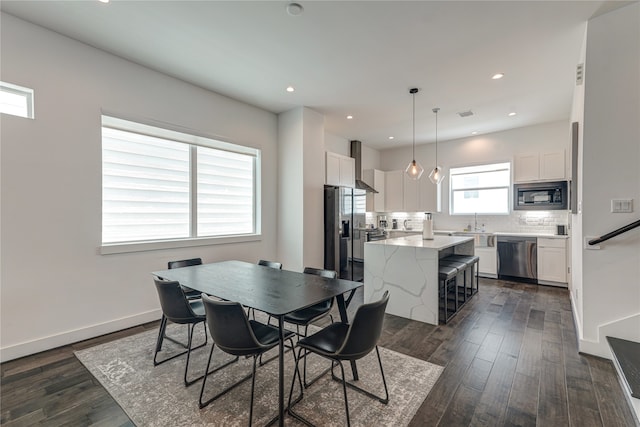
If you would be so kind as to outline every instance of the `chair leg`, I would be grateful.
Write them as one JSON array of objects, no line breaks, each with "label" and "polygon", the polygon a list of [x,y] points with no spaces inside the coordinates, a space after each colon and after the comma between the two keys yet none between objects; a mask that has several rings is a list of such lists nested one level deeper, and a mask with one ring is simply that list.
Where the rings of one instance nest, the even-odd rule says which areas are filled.
[{"label": "chair leg", "polygon": [[[378,348],[377,344],[375,348],[376,351],[385,392],[385,398],[376,395],[353,384],[346,381],[346,386],[347,386],[369,397],[377,400],[384,404],[388,404],[389,398],[388,390],[385,377]],[[333,363],[331,371],[333,379],[337,381],[341,381],[341,378],[336,377],[333,371]]]},{"label": "chair leg", "polygon": [[[350,427],[350,420],[348,403],[347,390],[346,385],[347,387],[347,381],[346,383],[345,376],[344,367],[342,363],[342,361],[338,361],[341,371],[341,373],[344,397],[346,415],[347,423],[347,427]],[[332,369],[333,367],[333,362],[332,364]],[[333,369],[332,372],[333,374]]]},{"label": "chair leg", "polygon": [[189,331],[187,357],[185,366],[184,379],[185,386],[189,386],[203,378],[203,376],[200,376],[192,380],[188,380],[187,377],[190,358],[190,355],[193,350],[203,347],[207,344],[207,338],[206,323],[202,322],[204,326],[205,338],[205,342],[197,347],[192,348],[193,336],[194,331],[197,324],[188,325]]},{"label": "chair leg", "polygon": [[215,343],[213,343],[209,356],[207,364],[204,375],[202,376],[203,380],[199,398],[199,408],[201,409],[241,384],[252,377],[253,375],[248,375],[232,385],[228,387],[206,401],[203,402],[202,398],[203,398],[207,377],[212,374],[229,365],[238,361],[239,357],[237,356],[230,361],[210,371],[209,370],[212,358],[213,353],[215,348]]},{"label": "chair leg", "polygon": [[[189,353],[191,351],[202,347],[206,345],[208,341],[207,340],[206,324],[203,322],[205,330],[205,342],[197,346],[198,347],[191,348],[190,341],[187,345],[177,342],[179,345],[184,346],[186,350],[184,351],[162,360],[157,359],[158,354],[161,350],[164,337],[172,341],[176,341],[166,335],[166,327],[169,321],[163,316],[161,323],[155,350],[154,355],[154,366],[156,366],[173,359]],[[188,330],[189,336],[192,336],[192,330]],[[191,328],[192,324],[187,326]]]},{"label": "chair leg", "polygon": [[[303,380],[304,388],[308,388],[310,386],[327,373],[331,370],[331,367],[327,368],[310,381],[307,381],[307,357],[309,353],[306,349],[305,351],[303,365]],[[305,325],[304,335],[306,338],[308,331],[308,325]]]},{"label": "chair leg", "polygon": [[[298,358],[295,357],[295,352],[294,350],[295,367],[294,374],[292,380],[288,402],[287,406],[287,410],[291,416],[302,422],[309,427],[314,425],[293,410],[294,406],[301,401],[304,395],[304,389],[301,374],[299,368],[299,362],[302,357],[303,348],[300,348],[298,352]],[[300,395],[296,399],[292,401],[293,391],[297,377],[300,389]]]}]

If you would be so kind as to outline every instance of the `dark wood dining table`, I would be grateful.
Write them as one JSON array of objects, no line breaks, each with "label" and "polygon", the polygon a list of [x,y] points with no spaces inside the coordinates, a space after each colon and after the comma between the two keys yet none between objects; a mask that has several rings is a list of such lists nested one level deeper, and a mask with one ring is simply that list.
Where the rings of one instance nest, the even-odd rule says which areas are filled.
[{"label": "dark wood dining table", "polygon": [[[156,276],[163,279],[177,281],[183,285],[206,294],[230,301],[238,302],[245,306],[264,312],[278,319],[280,338],[279,353],[279,426],[284,425],[284,315],[308,307],[331,298],[335,297],[342,322],[348,323],[348,319],[344,294],[364,285],[363,283],[340,279],[330,279],[315,275],[276,269],[240,261],[223,261],[214,263],[151,272]],[[354,380],[358,377],[355,362],[352,366]]]}]

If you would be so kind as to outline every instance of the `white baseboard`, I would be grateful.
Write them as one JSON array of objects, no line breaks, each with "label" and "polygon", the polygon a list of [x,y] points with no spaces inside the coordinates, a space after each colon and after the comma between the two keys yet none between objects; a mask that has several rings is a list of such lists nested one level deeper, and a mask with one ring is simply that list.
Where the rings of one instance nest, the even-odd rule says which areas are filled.
[{"label": "white baseboard", "polygon": [[0,362],[4,362],[51,349],[81,341],[135,326],[157,320],[161,319],[161,309],[156,309],[147,312],[94,325],[38,339],[9,346],[0,348]]}]

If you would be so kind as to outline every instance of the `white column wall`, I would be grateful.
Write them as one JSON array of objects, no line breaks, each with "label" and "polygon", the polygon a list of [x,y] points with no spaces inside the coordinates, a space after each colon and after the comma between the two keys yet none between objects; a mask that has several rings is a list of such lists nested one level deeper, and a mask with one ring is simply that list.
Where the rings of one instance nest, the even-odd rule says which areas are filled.
[{"label": "white column wall", "polygon": [[[588,24],[585,74],[583,157],[582,200],[582,233],[585,238],[605,234],[640,218],[640,51],[640,4],[634,3],[590,20]],[[600,251],[582,250],[583,317],[581,350],[604,356],[609,354],[604,336],[600,332],[604,326],[610,334],[640,342],[640,281],[640,229],[636,229],[602,244]],[[610,213],[610,201],[618,198],[630,198],[634,200],[634,213]],[[623,319],[638,319],[629,323]],[[617,321],[622,326],[615,328]]]},{"label": "white column wall", "polygon": [[[233,100],[156,72],[2,13],[1,42],[1,80],[35,89],[35,120],[1,115],[1,252],[0,265],[1,307],[0,347],[2,361],[160,318],[159,304],[150,271],[166,268],[168,260],[200,256],[206,262],[229,259],[237,259],[253,262],[276,251],[277,118],[274,114]],[[231,142],[262,149],[262,173],[261,240],[255,242],[109,255],[97,255],[101,240],[101,111],[167,123]]]}]

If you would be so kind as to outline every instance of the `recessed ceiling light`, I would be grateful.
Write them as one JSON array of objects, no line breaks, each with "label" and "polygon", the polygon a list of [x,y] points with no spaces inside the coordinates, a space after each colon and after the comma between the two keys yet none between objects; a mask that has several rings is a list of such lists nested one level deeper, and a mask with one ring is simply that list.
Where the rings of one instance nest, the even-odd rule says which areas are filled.
[{"label": "recessed ceiling light", "polygon": [[478,133],[478,131],[474,131],[470,133],[473,135],[477,135]]},{"label": "recessed ceiling light", "polygon": [[394,138],[394,136],[389,136],[388,138],[389,140],[393,140]]},{"label": "recessed ceiling light", "polygon": [[497,80],[503,78],[505,74],[503,73],[497,73],[492,76],[492,79]]},{"label": "recessed ceiling light", "polygon": [[514,112],[510,112],[509,114],[508,112],[508,116],[514,116],[518,113]]},{"label": "recessed ceiling light", "polygon": [[110,0],[99,0],[100,2],[105,3],[109,3]]},{"label": "recessed ceiling light", "polygon": [[349,120],[353,119],[353,116],[352,115],[348,115],[345,117]]}]

